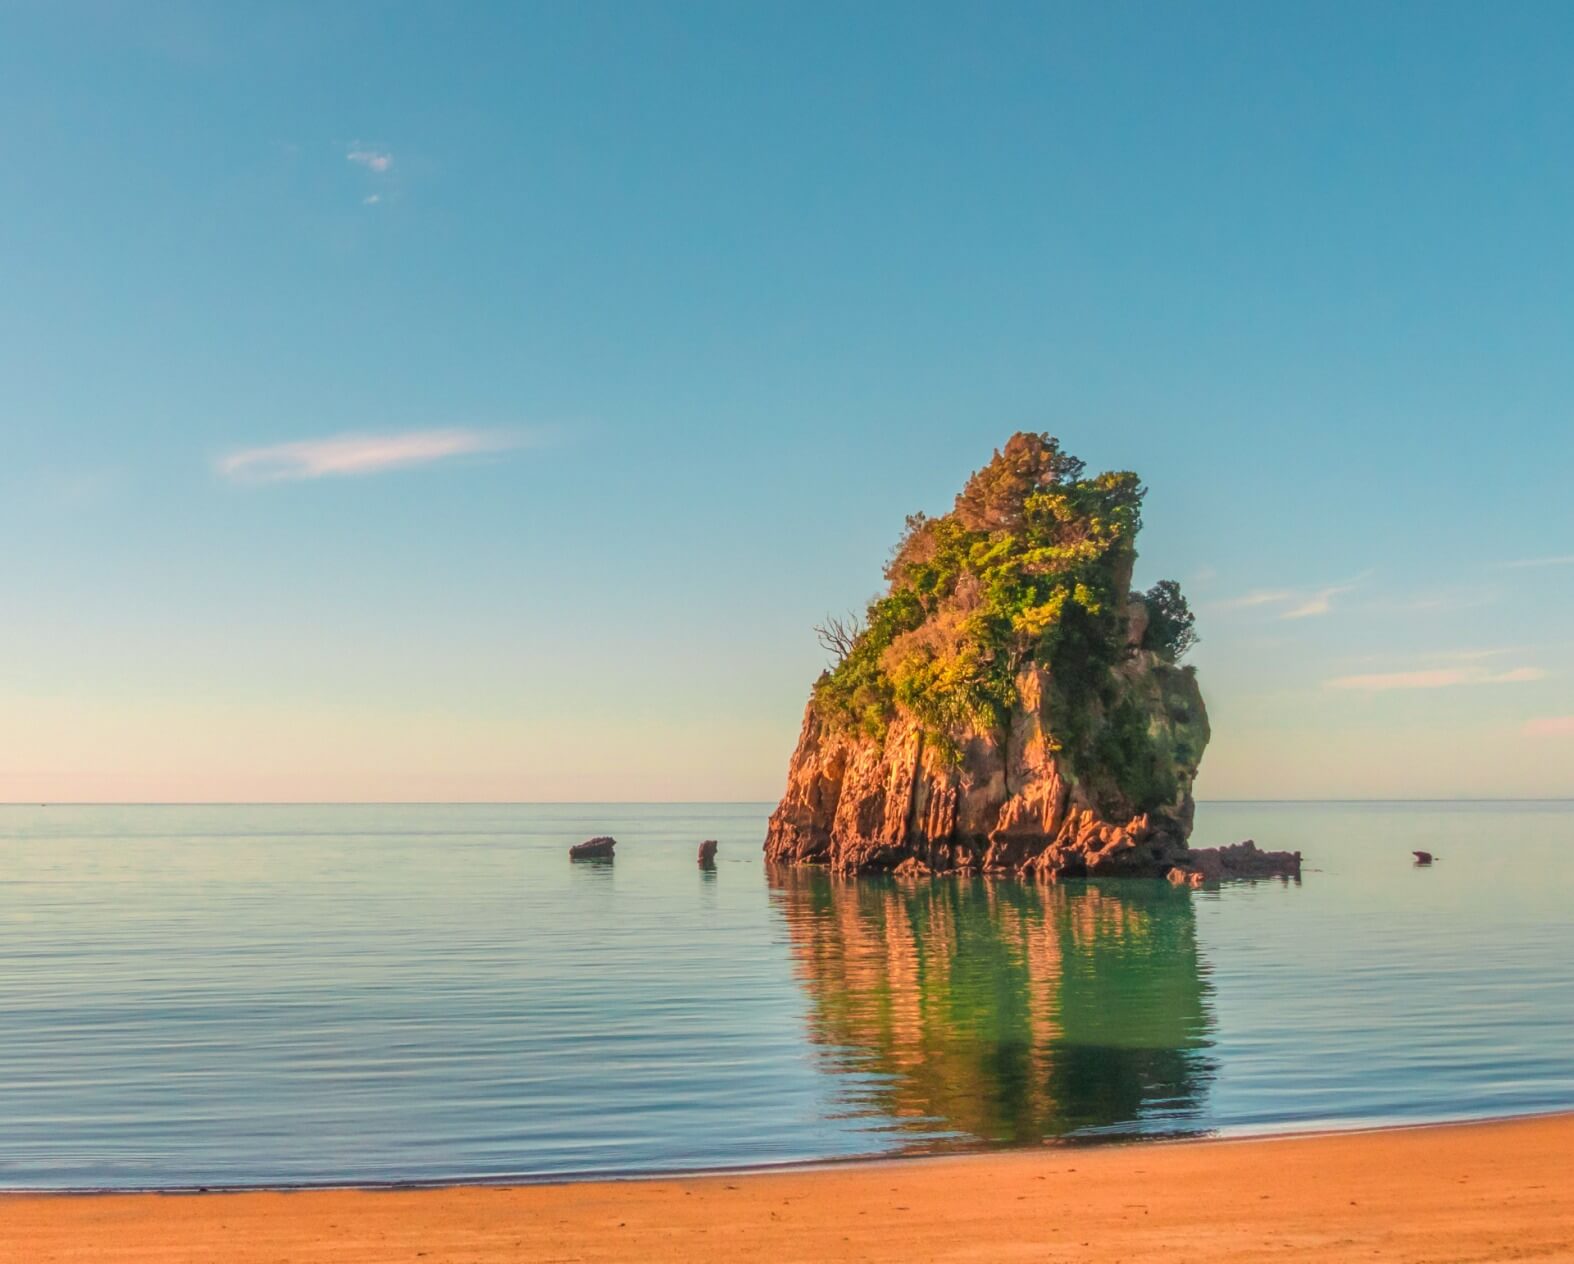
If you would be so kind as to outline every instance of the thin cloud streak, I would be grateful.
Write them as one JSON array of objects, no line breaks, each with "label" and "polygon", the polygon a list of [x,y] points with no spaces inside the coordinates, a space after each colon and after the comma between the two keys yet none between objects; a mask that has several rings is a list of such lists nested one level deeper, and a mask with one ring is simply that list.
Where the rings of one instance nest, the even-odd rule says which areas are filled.
[{"label": "thin cloud streak", "polygon": [[1282,619],[1289,620],[1321,616],[1330,613],[1334,597],[1351,591],[1357,586],[1353,583],[1325,587],[1278,616]]},{"label": "thin cloud streak", "polygon": [[1440,651],[1423,656],[1429,659],[1451,661],[1473,661],[1527,652],[1524,646],[1509,646],[1505,647],[1462,650]]},{"label": "thin cloud streak", "polygon": [[378,174],[386,173],[393,165],[393,156],[387,152],[364,148],[353,148],[346,155],[348,161],[361,165]]},{"label": "thin cloud streak", "polygon": [[1289,589],[1273,589],[1255,590],[1241,596],[1218,603],[1218,608],[1225,609],[1251,608],[1277,605],[1286,607],[1275,616],[1282,620],[1296,620],[1326,615],[1332,611],[1335,598],[1358,588],[1368,576],[1369,571],[1350,581],[1313,590]]},{"label": "thin cloud streak", "polygon": [[522,446],[521,436],[490,431],[454,428],[389,434],[353,433],[240,450],[219,458],[215,468],[220,475],[235,482],[262,483],[364,475],[429,464],[453,457],[506,450]]},{"label": "thin cloud streak", "polygon": [[1235,598],[1218,603],[1220,608],[1249,608],[1289,601],[1294,599],[1296,594],[1289,590],[1257,590]]},{"label": "thin cloud streak", "polygon": [[[1425,664],[1446,664],[1477,663],[1483,660],[1511,655],[1522,655],[1531,652],[1527,646],[1503,646],[1505,647],[1443,650],[1415,654],[1416,661]],[[1393,660],[1393,653],[1367,654],[1348,657],[1340,661],[1360,665],[1380,663]]]},{"label": "thin cloud streak", "polygon": [[1463,686],[1525,683],[1545,679],[1547,672],[1535,667],[1521,667],[1498,672],[1467,668],[1447,668],[1354,675],[1334,678],[1324,682],[1324,688],[1370,692],[1398,690],[1435,689]]},{"label": "thin cloud streak", "polygon": [[1503,563],[1506,568],[1515,569],[1525,569],[1574,565],[1574,554],[1568,554],[1516,560]]},{"label": "thin cloud streak", "polygon": [[1525,724],[1522,731],[1526,736],[1541,737],[1574,737],[1574,715],[1543,717],[1532,719]]}]

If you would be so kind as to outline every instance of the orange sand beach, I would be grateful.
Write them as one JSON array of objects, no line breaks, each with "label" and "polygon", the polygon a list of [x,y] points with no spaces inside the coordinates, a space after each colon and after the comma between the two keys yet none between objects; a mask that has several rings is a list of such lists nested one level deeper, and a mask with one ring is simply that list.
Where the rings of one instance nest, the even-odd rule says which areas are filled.
[{"label": "orange sand beach", "polygon": [[30,1264],[87,1261],[382,1264],[491,1264],[502,1261],[1206,1261],[1210,1264],[1275,1257],[1336,1261],[1574,1261],[1574,1114],[1521,1120],[1263,1140],[1150,1143],[847,1165],[752,1174],[532,1186],[202,1194],[12,1195],[0,1197],[0,1259]]}]

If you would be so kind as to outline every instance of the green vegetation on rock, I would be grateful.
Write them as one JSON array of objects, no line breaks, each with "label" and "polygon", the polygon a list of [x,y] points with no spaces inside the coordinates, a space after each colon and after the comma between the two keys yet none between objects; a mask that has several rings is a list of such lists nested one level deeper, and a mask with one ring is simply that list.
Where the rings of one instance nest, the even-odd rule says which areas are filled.
[{"label": "green vegetation on rock", "polygon": [[[1143,650],[1156,666],[1173,665],[1196,641],[1192,617],[1177,584],[1167,580],[1133,602],[1129,591],[1144,489],[1133,472],[1108,472],[1092,476],[1048,434],[1018,433],[968,481],[950,513],[937,517],[914,514],[886,569],[889,591],[869,604],[862,628],[832,623],[821,635],[840,657],[815,686],[815,710],[827,725],[880,737],[899,712],[910,714],[939,748],[952,750],[966,732],[999,732],[1020,704],[1017,680],[1029,664],[1048,669],[1052,694],[1045,709],[1053,738],[1079,776],[1105,781],[1132,803],[1165,803],[1175,790],[1157,769],[1149,709],[1132,696],[1139,682],[1123,678],[1121,665]],[[1133,644],[1131,607],[1141,602],[1147,617]]]},{"label": "green vegetation on rock", "polygon": [[1155,651],[1170,661],[1177,661],[1197,643],[1194,618],[1178,584],[1172,580],[1163,580],[1152,587],[1144,597],[1148,620],[1142,644],[1143,648]]}]

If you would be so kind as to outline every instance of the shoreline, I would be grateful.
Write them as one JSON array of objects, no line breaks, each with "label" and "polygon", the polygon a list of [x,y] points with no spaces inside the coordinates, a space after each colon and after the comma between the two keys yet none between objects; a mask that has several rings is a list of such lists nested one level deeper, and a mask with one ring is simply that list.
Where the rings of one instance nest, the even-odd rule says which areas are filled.
[{"label": "shoreline", "polygon": [[1308,1139],[1437,1130],[1566,1118],[1574,1123],[1574,1105],[1533,1112],[1392,1123],[1326,1124],[1303,1129],[1267,1127],[1264,1131],[1204,1131],[1175,1134],[1126,1134],[1057,1138],[1030,1145],[965,1148],[913,1153],[863,1154],[787,1160],[771,1163],[644,1170],[632,1169],[536,1174],[522,1173],[401,1180],[269,1182],[224,1184],[67,1186],[0,1186],[0,1206],[13,1197],[87,1198],[121,1196],[194,1196],[352,1192],[385,1193],[475,1189],[535,1189],[601,1184],[630,1184],[841,1171],[845,1169],[976,1161],[1012,1156],[1193,1145],[1264,1144]]},{"label": "shoreline", "polygon": [[1381,1254],[1385,1260],[1574,1259],[1574,1111],[1506,1119],[1242,1137],[1140,1141],[807,1164],[740,1172],[606,1178],[569,1183],[311,1188],[230,1192],[11,1192],[0,1194],[0,1256],[59,1264],[104,1260],[164,1264],[221,1258],[241,1264],[326,1258],[351,1264],[422,1258],[434,1264],[491,1264],[507,1260],[998,1260],[1248,1260],[1281,1253],[1328,1261]]}]

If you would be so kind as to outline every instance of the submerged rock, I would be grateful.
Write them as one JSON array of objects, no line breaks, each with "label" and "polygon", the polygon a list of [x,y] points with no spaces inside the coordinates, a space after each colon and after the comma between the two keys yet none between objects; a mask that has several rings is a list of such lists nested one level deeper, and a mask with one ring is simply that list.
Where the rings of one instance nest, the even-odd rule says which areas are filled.
[{"label": "submerged rock", "polygon": [[715,859],[719,843],[715,840],[705,840],[700,843],[698,851],[698,863],[701,868],[713,868],[715,864]]},{"label": "submerged rock", "polygon": [[570,858],[575,860],[588,859],[613,859],[616,844],[613,838],[605,836],[599,836],[569,847]]},{"label": "submerged rock", "polygon": [[[769,824],[764,852],[773,863],[824,865],[839,873],[989,871],[1046,877],[1165,876],[1194,869],[1187,843],[1194,815],[1192,785],[1211,730],[1195,672],[1178,661],[1195,640],[1190,613],[1177,585],[1164,581],[1146,594],[1130,592],[1142,489],[1133,473],[1082,478],[1083,467],[1047,436],[1018,435],[969,481],[951,513],[933,520],[916,514],[887,571],[891,590],[869,606],[867,628],[833,621],[820,636],[841,658],[815,685],[789,769],[787,789]],[[1199,862],[1219,869],[1255,863],[1233,858]]]}]

